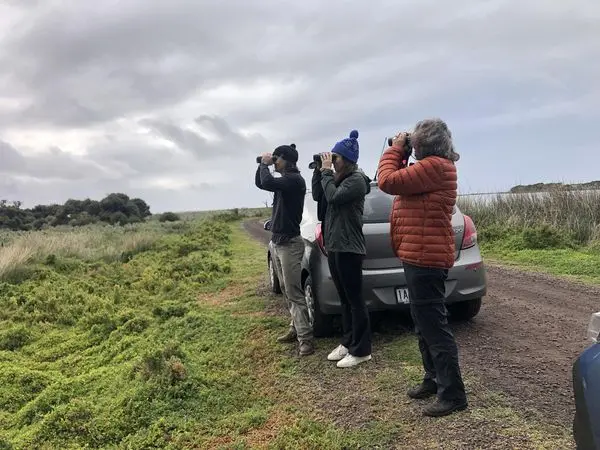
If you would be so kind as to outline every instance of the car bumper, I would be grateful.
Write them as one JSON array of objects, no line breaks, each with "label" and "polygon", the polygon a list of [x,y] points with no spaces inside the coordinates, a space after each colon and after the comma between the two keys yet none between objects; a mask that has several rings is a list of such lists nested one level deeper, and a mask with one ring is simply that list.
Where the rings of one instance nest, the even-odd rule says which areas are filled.
[{"label": "car bumper", "polygon": [[[449,304],[481,298],[487,294],[487,277],[485,268],[479,249],[477,247],[467,250],[463,250],[459,258],[449,272],[446,284],[446,303]],[[363,295],[369,311],[402,310],[408,310],[409,304],[399,303],[396,294],[398,288],[407,287],[403,268],[389,269],[363,270]],[[321,276],[313,278],[313,283],[319,283],[315,287],[321,311],[326,314],[341,314],[341,307],[339,297],[332,281],[328,267],[326,263],[320,265]]]}]

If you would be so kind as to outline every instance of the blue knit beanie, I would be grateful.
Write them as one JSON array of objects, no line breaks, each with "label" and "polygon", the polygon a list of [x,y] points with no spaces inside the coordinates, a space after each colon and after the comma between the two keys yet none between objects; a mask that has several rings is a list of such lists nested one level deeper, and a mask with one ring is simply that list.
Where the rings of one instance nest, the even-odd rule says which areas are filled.
[{"label": "blue knit beanie", "polygon": [[357,163],[359,156],[359,144],[357,140],[359,135],[358,130],[352,130],[348,138],[346,138],[336,143],[332,150],[332,153],[340,155],[353,163]]}]

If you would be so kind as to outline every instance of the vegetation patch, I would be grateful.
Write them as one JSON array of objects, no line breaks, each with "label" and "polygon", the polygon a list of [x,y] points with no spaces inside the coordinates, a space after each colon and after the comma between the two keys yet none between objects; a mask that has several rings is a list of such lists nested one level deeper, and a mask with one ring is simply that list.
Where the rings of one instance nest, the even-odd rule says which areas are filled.
[{"label": "vegetation patch", "polygon": [[480,245],[485,257],[505,263],[547,272],[556,275],[565,275],[587,282],[600,283],[600,191],[579,191],[556,187],[546,192],[505,195],[484,199],[461,198],[459,202],[462,211],[472,217],[477,227]]},{"label": "vegetation patch", "polygon": [[[116,236],[153,234],[152,243],[123,258],[116,248],[108,257],[102,245],[67,253],[68,245],[55,248],[51,253],[40,251],[22,267],[32,271],[27,277],[0,280],[3,304],[0,321],[0,448],[195,448],[236,449],[255,448],[348,449],[371,448],[437,448],[443,442],[447,448],[488,448],[504,443],[521,448],[569,448],[568,430],[549,429],[492,398],[492,393],[478,386],[470,411],[442,420],[439,428],[419,415],[422,405],[406,401],[405,390],[420,378],[420,359],[414,336],[403,329],[375,335],[376,354],[372,363],[344,372],[326,360],[327,353],[338,343],[333,339],[319,340],[316,356],[298,359],[293,346],[279,345],[274,339],[288,324],[281,297],[271,296],[265,286],[264,247],[245,235],[234,212],[171,224],[154,221],[116,232]],[[80,230],[94,235],[100,229],[92,226]],[[468,386],[473,386],[477,378],[468,378]]]},{"label": "vegetation patch", "polygon": [[67,225],[74,227],[83,226],[98,223],[105,223],[113,225],[122,225],[141,222],[147,217],[151,215],[150,208],[144,200],[137,198],[130,198],[124,193],[112,193],[99,201],[88,199],[82,200],[70,199],[62,205],[58,204],[48,205],[38,205],[32,208],[23,208],[20,201],[9,202],[5,200],[0,200],[0,229],[6,229],[16,231],[39,230],[44,228]]}]

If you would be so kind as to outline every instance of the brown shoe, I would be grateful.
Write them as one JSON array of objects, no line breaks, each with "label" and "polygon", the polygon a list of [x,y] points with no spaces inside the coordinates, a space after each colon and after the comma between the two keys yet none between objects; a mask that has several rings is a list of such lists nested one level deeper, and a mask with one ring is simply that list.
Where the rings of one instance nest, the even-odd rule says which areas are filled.
[{"label": "brown shoe", "polygon": [[278,337],[277,340],[280,343],[293,343],[297,341],[297,334],[295,330],[291,329],[286,333],[287,334]]},{"label": "brown shoe", "polygon": [[315,349],[314,344],[312,341],[303,341],[300,343],[299,350],[299,355],[302,356],[306,356],[311,355],[315,353]]}]

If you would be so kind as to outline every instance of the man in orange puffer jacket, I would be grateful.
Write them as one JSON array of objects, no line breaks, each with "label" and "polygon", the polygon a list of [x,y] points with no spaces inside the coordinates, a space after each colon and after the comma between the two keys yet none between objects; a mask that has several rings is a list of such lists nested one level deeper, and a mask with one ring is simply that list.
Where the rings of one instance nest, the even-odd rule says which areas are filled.
[{"label": "man in orange puffer jacket", "polygon": [[[382,155],[378,169],[378,184],[380,189],[389,194],[396,195],[390,220],[392,242],[395,253],[403,263],[410,300],[411,314],[414,321],[425,372],[423,383],[407,392],[411,398],[420,399],[437,394],[437,400],[423,411],[425,415],[436,417],[444,416],[468,407],[467,399],[459,365],[457,345],[448,324],[445,302],[445,283],[449,270],[454,264],[455,246],[451,218],[457,195],[457,174],[455,163],[460,157],[454,151],[451,132],[441,119],[428,119],[418,123],[410,136],[403,132],[394,138],[391,147]],[[411,166],[406,165],[412,145],[417,162]]]}]

